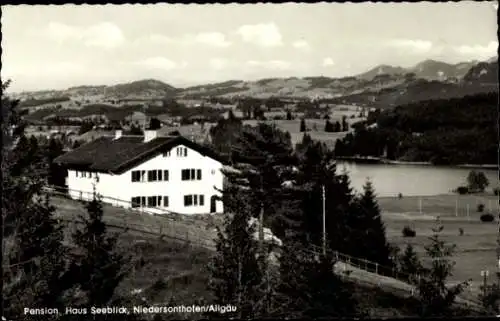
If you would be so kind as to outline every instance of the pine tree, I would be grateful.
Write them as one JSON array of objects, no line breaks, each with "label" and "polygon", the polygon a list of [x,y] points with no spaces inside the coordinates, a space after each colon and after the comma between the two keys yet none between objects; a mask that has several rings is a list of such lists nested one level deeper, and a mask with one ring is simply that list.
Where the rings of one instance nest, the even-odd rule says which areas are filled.
[{"label": "pine tree", "polygon": [[357,310],[357,303],[352,294],[352,290],[350,285],[342,280],[339,276],[332,272],[335,261],[328,255],[321,255],[319,262],[312,262],[308,270],[308,278],[309,290],[311,295],[305,313],[305,318],[343,318],[356,316]]},{"label": "pine tree", "polygon": [[453,286],[447,286],[448,279],[452,274],[453,267],[455,263],[449,258],[453,256],[455,249],[455,245],[447,245],[444,241],[440,239],[439,233],[444,229],[438,220],[437,225],[433,230],[434,234],[429,238],[430,242],[425,248],[427,256],[432,260],[430,267],[424,267],[420,275],[420,279],[417,285],[418,297],[421,307],[420,315],[424,317],[435,316],[449,316],[453,314],[452,306],[455,301],[456,297],[462,293],[468,282],[464,282]]},{"label": "pine tree", "polygon": [[46,179],[47,170],[45,165],[41,161],[40,152],[35,142],[26,138],[24,134],[24,123],[17,109],[18,102],[5,97],[4,93],[9,83],[2,83],[2,137],[4,145],[2,155],[2,230],[3,234],[2,243],[2,273],[3,315],[8,319],[16,319],[22,315],[22,309],[29,306],[60,307],[64,305],[63,294],[67,288],[71,287],[71,282],[61,282],[66,272],[65,263],[65,258],[66,249],[63,245],[62,227],[54,217],[54,210],[47,196],[43,192],[42,188]]},{"label": "pine tree", "polygon": [[386,238],[385,230],[385,226],[382,220],[380,209],[376,200],[373,185],[368,179],[363,187],[364,193],[356,201],[354,205],[354,211],[358,212],[358,222],[351,226],[359,236],[359,240],[362,243],[357,243],[356,248],[358,252],[356,256],[387,266],[393,265],[390,261],[390,248]]},{"label": "pine tree", "polygon": [[217,252],[212,261],[209,269],[211,274],[209,287],[214,294],[216,304],[231,304],[239,307],[235,315],[239,318],[255,318],[262,309],[258,303],[264,293],[262,289],[264,270],[258,259],[259,249],[257,242],[253,237],[254,229],[248,223],[250,218],[251,210],[249,204],[243,200],[239,203],[244,205],[232,214],[226,214],[224,229],[218,228],[218,238],[216,241],[216,246]]},{"label": "pine tree", "polygon": [[300,132],[305,132],[306,130],[306,126],[305,119],[302,118],[300,124]]},{"label": "pine tree", "polygon": [[80,216],[84,224],[83,230],[76,230],[72,236],[74,243],[77,247],[72,266],[72,270],[73,274],[85,296],[86,301],[83,306],[102,306],[110,303],[116,288],[126,275],[125,268],[129,267],[129,261],[117,248],[117,235],[108,236],[107,228],[103,220],[103,212],[101,200],[94,190],[93,199],[85,205],[88,213],[88,217]]},{"label": "pine tree", "polygon": [[407,244],[407,245],[399,260],[400,266],[400,271],[407,276],[407,281],[414,284],[417,280],[417,275],[422,271],[422,265],[414,248],[411,244]]},{"label": "pine tree", "polygon": [[334,132],[335,129],[333,124],[327,119],[325,123],[325,126],[324,131],[327,132]]}]

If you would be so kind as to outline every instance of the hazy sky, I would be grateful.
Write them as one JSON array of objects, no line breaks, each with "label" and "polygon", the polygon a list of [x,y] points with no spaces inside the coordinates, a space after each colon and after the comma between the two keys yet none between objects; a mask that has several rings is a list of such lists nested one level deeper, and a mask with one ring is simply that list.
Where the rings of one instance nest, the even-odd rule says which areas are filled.
[{"label": "hazy sky", "polygon": [[360,73],[379,64],[389,64],[407,67],[426,59],[437,59],[452,63],[492,58],[497,52],[496,2],[465,2],[392,4],[372,3],[348,4],[321,3],[313,4],[184,5],[164,4],[151,5],[47,6],[2,6],[2,78],[12,78],[11,90],[61,89],[77,85],[90,85],[111,84],[149,78],[155,78],[177,86],[238,79],[250,80],[260,78],[298,76],[327,76],[338,77]]}]

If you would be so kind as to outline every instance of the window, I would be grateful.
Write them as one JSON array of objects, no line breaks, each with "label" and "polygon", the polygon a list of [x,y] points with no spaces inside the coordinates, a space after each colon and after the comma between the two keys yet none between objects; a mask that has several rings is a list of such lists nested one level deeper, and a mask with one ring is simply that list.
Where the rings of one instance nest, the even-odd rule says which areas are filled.
[{"label": "window", "polygon": [[157,200],[157,206],[160,207],[161,205],[162,197],[160,196],[156,196]]},{"label": "window", "polygon": [[137,182],[141,181],[141,175],[140,171],[132,171],[131,174],[131,178],[132,182]]},{"label": "window", "polygon": [[159,171],[155,170],[149,170],[148,173],[148,181],[157,181],[158,179],[158,175],[157,175]]},{"label": "window", "polygon": [[185,147],[177,147],[176,152],[178,157],[187,157],[187,148]]},{"label": "window", "polygon": [[163,196],[163,205],[164,207],[168,207],[169,205],[169,200],[168,196]]},{"label": "window", "polygon": [[132,197],[131,201],[132,205],[132,208],[135,208],[140,207],[141,203],[140,205],[140,197]]},{"label": "window", "polygon": [[212,175],[215,175],[215,171],[216,173],[215,169],[212,169],[211,172]]},{"label": "window", "polygon": [[132,171],[131,174],[131,178],[132,182],[140,182],[144,181],[145,172],[144,170],[142,171]]},{"label": "window", "polygon": [[164,170],[163,173],[163,179],[164,181],[168,181],[169,179],[169,172],[168,170]]},{"label": "window", "polygon": [[75,171],[76,178],[77,177],[79,176],[79,171]]},{"label": "window", "polygon": [[166,151],[168,152],[163,153],[163,157],[170,157],[171,155],[171,151]]},{"label": "window", "polygon": [[157,205],[157,197],[155,196],[151,196],[147,198],[148,204],[147,202],[148,207],[156,207]]},{"label": "window", "polygon": [[191,195],[185,195],[184,198],[184,206],[192,206],[193,202],[193,196]]},{"label": "window", "polygon": [[185,195],[184,198],[184,206],[204,206],[204,195]]},{"label": "window", "polygon": [[82,177],[86,178],[86,172],[82,172]]},{"label": "window", "polygon": [[201,180],[201,169],[195,170],[197,169],[183,169],[181,173],[181,179],[184,180]]},{"label": "window", "polygon": [[141,199],[141,206],[146,206],[146,197],[142,196]]}]

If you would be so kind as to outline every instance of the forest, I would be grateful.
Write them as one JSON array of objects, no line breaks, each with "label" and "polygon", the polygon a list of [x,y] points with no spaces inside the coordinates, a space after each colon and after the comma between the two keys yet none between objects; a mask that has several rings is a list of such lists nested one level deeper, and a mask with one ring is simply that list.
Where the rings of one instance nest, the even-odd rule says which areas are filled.
[{"label": "forest", "polygon": [[335,147],[336,156],[364,156],[385,157],[392,160],[429,162],[442,165],[469,164],[496,164],[498,155],[497,150],[498,142],[497,111],[498,94],[493,93],[468,96],[454,99],[430,100],[397,107],[393,109],[374,112],[368,115],[368,120],[363,124],[356,126],[356,130],[337,143]]}]

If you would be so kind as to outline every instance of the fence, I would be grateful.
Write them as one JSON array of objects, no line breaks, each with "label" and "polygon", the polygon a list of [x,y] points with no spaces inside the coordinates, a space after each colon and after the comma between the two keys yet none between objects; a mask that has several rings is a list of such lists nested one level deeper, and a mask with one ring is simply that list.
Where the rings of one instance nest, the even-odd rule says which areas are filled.
[{"label": "fence", "polygon": [[[215,244],[212,231],[176,220],[175,217],[182,219],[188,216],[156,208],[156,210],[165,214],[149,211],[143,208],[141,208],[134,214],[141,217],[147,222],[146,218],[157,219],[146,224],[132,223],[129,219],[133,217],[131,212],[122,213],[122,220],[119,216],[115,222],[109,222],[110,215],[105,215],[106,225],[110,227],[131,231],[179,242],[192,244],[211,251],[215,251]],[[336,251],[332,251],[331,253],[337,262],[341,262],[358,269],[381,276],[391,278],[407,284],[420,279],[419,275],[403,273],[392,267],[385,266],[368,260],[355,257]],[[46,186],[45,191],[54,195],[66,198],[70,198],[66,192],[61,192],[51,186]],[[100,196],[100,200],[111,202],[120,202],[130,204],[130,202],[112,197]],[[312,250],[306,252],[319,256],[322,251],[320,247],[313,246]],[[415,291],[413,286],[409,286],[404,289],[398,287],[397,290],[403,290],[413,296]],[[61,220],[66,222],[81,223],[73,217],[66,218],[60,217]],[[88,195],[94,193],[84,192]],[[474,305],[475,302],[468,301]],[[77,190],[72,192],[82,192]],[[134,209],[126,209],[132,211]],[[116,213],[120,212],[115,210]]]},{"label": "fence", "polygon": [[[191,243],[202,247],[211,250],[215,249],[214,239],[210,237],[211,231],[183,221],[190,218],[189,216],[176,213],[157,208],[155,212],[150,209],[140,208],[136,209],[128,208],[125,210],[114,207],[105,208],[103,219],[108,226],[129,231],[133,231],[168,239]],[[70,198],[67,193],[58,191],[52,187],[46,185],[45,191],[62,199],[66,199]],[[73,215],[66,213],[69,211],[60,211],[58,219],[67,222],[78,222]],[[127,203],[127,201],[110,197],[100,196],[100,199],[104,202],[113,204],[115,202]],[[70,203],[65,207],[70,211],[81,210],[84,215],[83,208],[74,207],[74,203]],[[81,193],[83,195],[94,194],[88,192],[73,190],[71,191]],[[66,204],[61,203],[59,207],[64,209]]]},{"label": "fence", "polygon": [[482,213],[492,213],[495,217],[500,210],[499,197],[492,194],[490,195],[476,195],[472,194],[460,195],[452,195],[426,196],[403,196],[398,199],[386,197],[382,197],[377,200],[384,212],[393,213],[409,213],[424,216],[428,215],[439,216],[443,219],[460,220],[477,220]]}]

